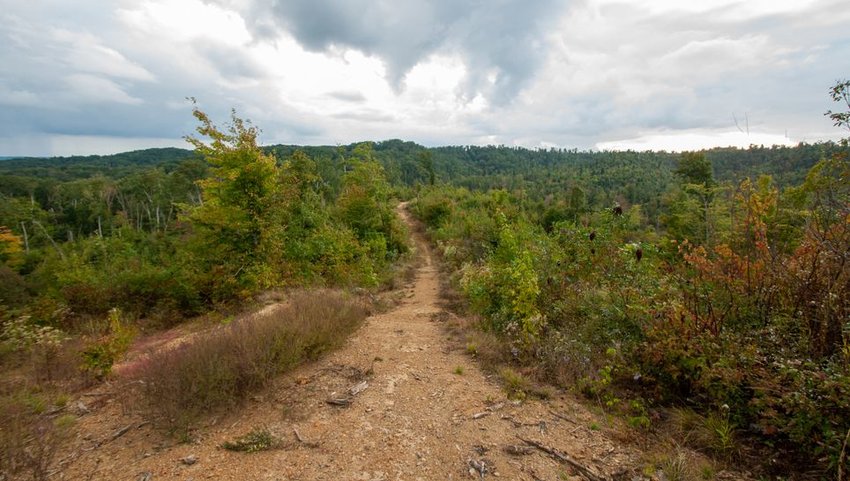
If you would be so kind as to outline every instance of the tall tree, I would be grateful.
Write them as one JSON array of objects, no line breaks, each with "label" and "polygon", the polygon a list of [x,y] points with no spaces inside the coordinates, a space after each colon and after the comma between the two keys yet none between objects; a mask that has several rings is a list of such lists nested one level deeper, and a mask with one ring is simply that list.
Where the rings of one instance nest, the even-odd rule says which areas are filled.
[{"label": "tall tree", "polygon": [[279,174],[274,157],[266,154],[257,146],[258,129],[232,113],[230,123],[225,131],[219,130],[205,113],[195,107],[192,113],[200,123],[196,131],[210,143],[191,135],[185,138],[210,163],[210,176],[197,182],[202,191],[202,204],[188,208],[187,218],[193,223],[196,244],[194,251],[205,267],[205,271],[212,275],[211,283],[228,291],[235,288],[249,291],[255,288],[271,285],[275,280],[274,271],[271,266],[278,250],[276,246],[281,239],[282,226],[276,217],[279,186]]}]

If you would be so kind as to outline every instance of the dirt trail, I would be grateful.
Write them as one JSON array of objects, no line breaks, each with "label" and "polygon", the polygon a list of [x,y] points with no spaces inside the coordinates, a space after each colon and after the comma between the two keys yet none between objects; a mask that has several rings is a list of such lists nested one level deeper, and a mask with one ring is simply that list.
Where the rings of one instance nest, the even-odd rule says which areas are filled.
[{"label": "dirt trail", "polygon": [[[431,480],[499,478],[525,480],[561,480],[580,473],[538,450],[509,454],[510,446],[523,445],[518,436],[555,448],[603,477],[632,479],[632,469],[641,469],[638,452],[610,438],[615,431],[569,397],[559,395],[550,400],[515,403],[506,398],[498,383],[483,373],[470,356],[452,346],[439,320],[447,315],[440,306],[438,273],[425,241],[417,234],[414,239],[424,258],[413,283],[403,288],[404,300],[390,312],[370,317],[345,347],[278,380],[273,387],[249,400],[242,411],[214,421],[200,430],[197,442],[180,445],[145,423],[120,402],[94,396],[84,399],[92,413],[80,417],[81,434],[63,460],[64,470],[53,479],[158,480],[162,479],[285,480]],[[283,448],[252,454],[230,452],[218,447],[221,443],[238,437],[257,427],[265,427],[286,441]],[[346,407],[331,406],[326,400],[346,395],[349,388],[365,380],[369,385]],[[198,461],[188,466],[180,460],[193,455]],[[126,425],[131,429],[113,440],[109,439]]]}]

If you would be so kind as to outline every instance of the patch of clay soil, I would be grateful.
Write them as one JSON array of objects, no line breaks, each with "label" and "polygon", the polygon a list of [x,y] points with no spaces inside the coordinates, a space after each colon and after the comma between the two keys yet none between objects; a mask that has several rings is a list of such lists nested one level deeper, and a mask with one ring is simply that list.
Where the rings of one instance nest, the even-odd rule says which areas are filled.
[{"label": "patch of clay soil", "polygon": [[[452,346],[438,320],[447,316],[440,307],[438,273],[425,242],[418,234],[414,239],[424,258],[413,282],[404,288],[404,300],[392,311],[370,317],[344,347],[277,380],[274,386],[251,398],[237,413],[212,420],[199,429],[195,442],[180,444],[148,424],[121,397],[121,378],[81,397],[88,413],[79,418],[79,435],[60,456],[61,469],[52,479],[145,480],[434,480],[499,478],[515,480],[559,480],[571,476],[629,479],[641,470],[640,452],[615,440],[617,430],[565,394],[546,401],[533,400],[517,404],[508,400],[497,382],[483,373],[472,358]],[[219,447],[225,441],[237,438],[258,427],[265,427],[285,441],[280,448],[252,454],[230,452]],[[527,444],[520,437],[553,448],[590,471],[590,475]],[[367,387],[353,397],[348,390],[365,381]],[[347,407],[328,404],[328,399],[349,399]],[[191,464],[181,461],[190,456],[197,460]]]}]

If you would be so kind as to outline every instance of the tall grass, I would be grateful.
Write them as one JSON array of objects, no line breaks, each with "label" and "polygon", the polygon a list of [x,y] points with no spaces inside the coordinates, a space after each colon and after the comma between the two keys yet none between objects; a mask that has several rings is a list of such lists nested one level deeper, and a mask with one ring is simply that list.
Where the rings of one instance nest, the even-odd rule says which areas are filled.
[{"label": "tall grass", "polygon": [[343,293],[332,290],[295,291],[287,306],[259,317],[239,321],[171,350],[154,355],[140,370],[144,403],[147,412],[171,431],[186,436],[192,426],[206,413],[233,407],[251,393],[265,386],[276,376],[339,345],[358,327],[365,317],[365,310],[360,303]]}]

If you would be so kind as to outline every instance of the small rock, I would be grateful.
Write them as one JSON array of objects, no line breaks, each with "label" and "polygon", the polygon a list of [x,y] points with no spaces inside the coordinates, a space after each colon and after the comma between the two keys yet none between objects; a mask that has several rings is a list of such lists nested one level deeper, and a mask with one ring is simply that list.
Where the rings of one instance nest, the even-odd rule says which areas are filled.
[{"label": "small rock", "polygon": [[349,391],[350,395],[355,396],[365,390],[368,386],[368,382],[367,381],[363,381],[353,386],[349,389]]},{"label": "small rock", "polygon": [[193,455],[190,455],[179,460],[185,465],[191,465],[196,464],[198,460],[197,456]]},{"label": "small rock", "polygon": [[139,475],[138,481],[151,481],[152,479],[152,473],[150,472],[144,472]]},{"label": "small rock", "polygon": [[77,401],[70,406],[70,410],[72,414],[79,416],[85,415],[90,413],[90,409],[86,405],[86,404],[81,401]]},{"label": "small rock", "polygon": [[491,464],[488,460],[484,459],[478,460],[472,459],[468,459],[467,464],[470,469],[470,472],[474,477],[476,473],[483,479],[485,475],[491,472]]}]

